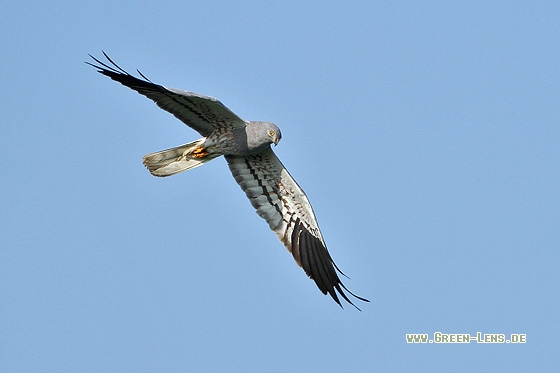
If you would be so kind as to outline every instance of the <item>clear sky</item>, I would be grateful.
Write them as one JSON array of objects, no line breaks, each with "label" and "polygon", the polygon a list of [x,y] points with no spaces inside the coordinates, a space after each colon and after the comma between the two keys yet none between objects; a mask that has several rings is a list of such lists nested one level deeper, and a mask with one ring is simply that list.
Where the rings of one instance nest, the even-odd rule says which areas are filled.
[{"label": "clear sky", "polygon": [[[97,1],[3,1],[0,7],[0,157],[0,372],[276,371],[335,372],[405,371],[548,371],[559,366],[560,145],[560,4],[553,1],[387,2],[253,1]],[[360,312],[349,306],[342,309],[316,288],[253,209],[221,158],[172,178],[154,178],[142,165],[142,155],[198,139],[199,135],[147,99],[101,75],[83,62],[104,51],[131,73],[138,69],[155,82],[216,97],[244,119],[272,121],[282,129],[283,139],[274,150],[309,196],[333,259],[351,279],[344,279],[348,289],[371,300]],[[526,344],[406,344],[406,333],[426,333],[432,339],[435,332],[471,334],[526,334]]]}]

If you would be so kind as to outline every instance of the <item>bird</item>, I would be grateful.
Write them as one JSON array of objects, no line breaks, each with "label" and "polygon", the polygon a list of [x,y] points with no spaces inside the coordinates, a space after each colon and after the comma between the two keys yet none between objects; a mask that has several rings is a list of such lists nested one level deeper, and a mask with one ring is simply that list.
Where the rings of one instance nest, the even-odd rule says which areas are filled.
[{"label": "bird", "polygon": [[360,311],[348,295],[364,302],[370,301],[354,294],[342,283],[339,274],[347,277],[335,264],[326,246],[311,205],[305,193],[282,164],[272,149],[271,144],[277,145],[282,137],[280,129],[274,123],[259,121],[247,121],[242,119],[215,98],[195,93],[163,86],[154,83],[138,70],[139,77],[135,77],[120,67],[103,51],[106,63],[89,54],[93,61],[85,63],[96,68],[98,72],[154,101],[160,108],[168,112],[204,137],[176,147],[148,154],[143,157],[143,163],[153,176],[165,177],[198,167],[220,156],[224,157],[234,178],[246,195],[259,216],[264,219],[309,278],[313,280],[323,294],[328,295],[343,309],[340,297]]}]

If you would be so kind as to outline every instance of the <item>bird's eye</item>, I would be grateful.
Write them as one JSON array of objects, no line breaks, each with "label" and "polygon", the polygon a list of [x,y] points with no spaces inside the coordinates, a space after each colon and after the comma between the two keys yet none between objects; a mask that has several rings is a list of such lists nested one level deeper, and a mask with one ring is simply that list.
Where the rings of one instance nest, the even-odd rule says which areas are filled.
[{"label": "bird's eye", "polygon": [[272,138],[275,134],[275,131],[273,130],[269,130],[269,134]]}]

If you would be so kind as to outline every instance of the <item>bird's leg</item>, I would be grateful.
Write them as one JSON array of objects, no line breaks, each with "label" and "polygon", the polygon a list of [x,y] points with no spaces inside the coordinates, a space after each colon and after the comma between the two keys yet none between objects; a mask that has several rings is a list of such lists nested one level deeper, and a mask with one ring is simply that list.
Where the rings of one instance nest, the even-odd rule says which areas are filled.
[{"label": "bird's leg", "polygon": [[201,146],[199,147],[197,147],[192,153],[192,155],[196,158],[201,158],[205,157],[210,154],[205,147]]}]

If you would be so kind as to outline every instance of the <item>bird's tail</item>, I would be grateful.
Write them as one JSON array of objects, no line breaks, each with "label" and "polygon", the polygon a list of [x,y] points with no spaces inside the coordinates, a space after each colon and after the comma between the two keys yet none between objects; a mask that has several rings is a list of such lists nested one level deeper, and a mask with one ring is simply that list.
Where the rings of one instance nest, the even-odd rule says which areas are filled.
[{"label": "bird's tail", "polygon": [[160,177],[168,176],[197,167],[219,156],[219,154],[211,154],[207,152],[203,145],[205,138],[176,147],[169,149],[149,154],[143,157],[143,163],[148,169],[152,175]]}]

